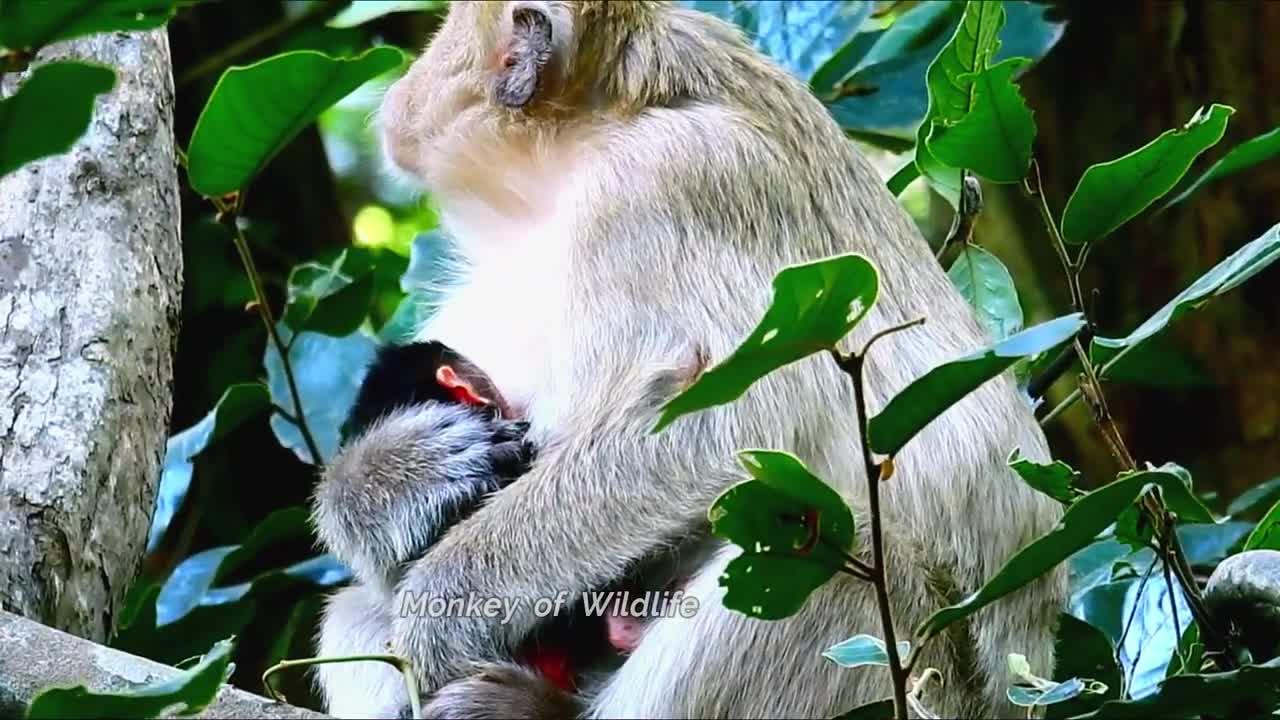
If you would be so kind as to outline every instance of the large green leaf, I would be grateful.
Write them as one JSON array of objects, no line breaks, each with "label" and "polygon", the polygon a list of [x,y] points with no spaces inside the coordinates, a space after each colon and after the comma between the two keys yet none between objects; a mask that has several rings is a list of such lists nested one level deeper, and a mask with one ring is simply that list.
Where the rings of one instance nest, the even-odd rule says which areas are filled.
[{"label": "large green leaf", "polygon": [[1012,276],[1000,260],[983,248],[966,243],[948,271],[948,277],[975,310],[978,318],[987,332],[989,340],[993,342],[1001,341],[1023,329],[1024,317]]},{"label": "large green leaf", "polygon": [[228,639],[214,645],[196,666],[164,680],[152,681],[135,688],[118,692],[94,692],[82,685],[71,688],[55,688],[42,691],[30,704],[26,717],[30,720],[70,720],[74,718],[93,718],[146,719],[156,717],[168,711],[178,714],[192,714],[200,712],[212,702],[226,679],[232,651],[232,641]]},{"label": "large green leaf", "polygon": [[360,0],[351,4],[326,24],[333,28],[351,28],[367,23],[391,13],[434,11],[443,9],[445,5],[444,0]]},{"label": "large green leaf", "polygon": [[259,383],[233,385],[226,389],[212,410],[193,426],[168,439],[161,479],[147,544],[148,553],[157,547],[173,518],[185,499],[194,473],[193,459],[207,448],[254,416],[270,408],[270,398],[266,386]]},{"label": "large green leaf", "polygon": [[18,50],[36,50],[55,41],[108,31],[151,29],[165,24],[174,14],[176,0],[0,0],[0,47]]},{"label": "large green leaf", "polygon": [[897,394],[880,413],[870,419],[868,426],[868,436],[872,450],[885,455],[894,455],[916,434],[953,405],[986,382],[1005,371],[1019,359],[1034,355],[1059,345],[1073,337],[1084,327],[1082,315],[1072,314],[1034,326],[986,348],[938,366]]},{"label": "large green leaf", "polygon": [[844,554],[852,549],[855,528],[852,512],[838,493],[810,472],[796,456],[779,451],[748,450],[740,452],[740,461],[754,478],[734,485],[718,497],[707,514],[714,534],[740,546],[744,552],[730,562],[719,582],[726,590],[724,606],[760,619],[780,619],[798,612],[810,594],[833,576],[845,563]]},{"label": "large green leaf", "polygon": [[1086,170],[1066,204],[1061,223],[1062,237],[1068,243],[1077,245],[1093,242],[1109,234],[1137,215],[1170,190],[1184,175],[1198,156],[1221,139],[1234,109],[1221,103],[1202,108],[1181,128],[1167,131],[1146,145],[1118,159],[1092,166]]},{"label": "large green leaf", "polygon": [[1147,471],[1120,477],[1115,481],[1080,497],[1066,511],[1062,519],[1051,532],[1021,549],[979,591],[957,604],[938,610],[923,623],[917,633],[923,636],[932,636],[949,626],[1028,584],[1092,542],[1096,536],[1110,525],[1151,485],[1181,484],[1183,480],[1170,473]]},{"label": "large green leaf", "polygon": [[[328,462],[339,446],[342,426],[346,420],[368,366],[375,354],[377,342],[361,330],[344,337],[337,337],[311,332],[300,333],[293,341],[289,354],[307,424],[321,454],[320,463]],[[297,413],[280,356],[273,343],[268,343],[264,357],[269,389],[273,403],[297,418]],[[307,463],[313,462],[300,430],[291,422],[278,414],[273,414],[270,423],[278,441]],[[281,322],[278,327],[285,342],[289,343],[294,334]]]},{"label": "large green leaf", "polygon": [[1036,127],[1032,114],[1013,79],[1014,73],[1030,64],[1027,58],[1012,58],[974,73],[959,75],[958,82],[971,82],[972,109],[957,121],[934,122],[927,140],[928,150],[941,162],[953,168],[964,168],[994,182],[1009,183],[1020,181],[1029,171]]},{"label": "large green leaf", "polygon": [[773,300],[764,317],[747,339],[725,360],[707,371],[692,385],[667,403],[653,432],[658,432],[680,416],[734,401],[765,375],[817,352],[834,348],[858,323],[872,307],[878,295],[878,272],[864,256],[847,254],[782,269],[773,279]]},{"label": "large green leaf", "polygon": [[36,67],[15,94],[0,100],[0,178],[33,160],[63,153],[70,149],[88,128],[97,96],[110,91],[115,85],[115,73],[109,68],[75,62],[54,62]]},{"label": "large green leaf", "polygon": [[1255,166],[1270,159],[1280,155],[1280,126],[1263,134],[1245,141],[1230,150],[1201,175],[1191,182],[1174,197],[1162,206],[1161,211],[1184,200],[1204,187],[1220,179]]},{"label": "large green leaf", "polygon": [[1155,718],[1246,717],[1248,712],[1257,712],[1259,708],[1270,709],[1280,704],[1280,657],[1259,665],[1248,665],[1234,671],[1215,673],[1178,675],[1164,680],[1159,686],[1158,691],[1137,700],[1114,700],[1105,703],[1094,712],[1079,716],[1080,720],[1123,718]]},{"label": "large green leaf", "polygon": [[1087,693],[1065,702],[1057,704],[1046,712],[1046,718],[1068,717],[1094,709],[1106,700],[1120,697],[1122,678],[1115,659],[1113,646],[1102,631],[1086,622],[1063,612],[1060,616],[1055,641],[1055,656],[1054,679],[1058,681],[1068,681],[1073,678],[1091,678],[1108,688],[1102,693]]},{"label": "large green leaf", "polygon": [[1102,365],[1103,375],[1135,347],[1155,335],[1188,312],[1199,308],[1212,299],[1233,290],[1280,258],[1280,224],[1278,224],[1225,259],[1183,291],[1127,336],[1123,338],[1095,337],[1091,343],[1090,354],[1094,362]]},{"label": "large green leaf", "polygon": [[1263,549],[1280,550],[1280,501],[1278,501],[1255,527],[1246,541],[1244,548],[1246,550]]},{"label": "large green leaf", "polygon": [[396,48],[382,45],[354,58],[333,58],[317,51],[301,50],[281,54],[244,67],[233,67],[225,72],[215,87],[197,121],[188,152],[188,170],[192,188],[206,196],[219,196],[240,190],[247,186],[269,161],[322,112],[370,80],[401,65],[405,55]]}]

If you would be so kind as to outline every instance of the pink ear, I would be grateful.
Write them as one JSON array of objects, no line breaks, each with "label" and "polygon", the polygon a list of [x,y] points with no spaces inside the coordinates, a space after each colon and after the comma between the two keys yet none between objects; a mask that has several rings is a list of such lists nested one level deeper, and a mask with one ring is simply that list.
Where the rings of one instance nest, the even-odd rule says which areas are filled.
[{"label": "pink ear", "polygon": [[506,49],[501,58],[495,90],[496,100],[503,105],[513,108],[523,108],[531,102],[543,80],[544,73],[552,56],[552,21],[542,9],[527,5],[519,5],[512,12],[511,35],[506,42]]},{"label": "pink ear", "polygon": [[442,365],[437,369],[436,378],[438,383],[449,391],[457,401],[463,404],[475,406],[489,406],[493,402],[477,394],[471,384],[460,378],[450,365]]}]

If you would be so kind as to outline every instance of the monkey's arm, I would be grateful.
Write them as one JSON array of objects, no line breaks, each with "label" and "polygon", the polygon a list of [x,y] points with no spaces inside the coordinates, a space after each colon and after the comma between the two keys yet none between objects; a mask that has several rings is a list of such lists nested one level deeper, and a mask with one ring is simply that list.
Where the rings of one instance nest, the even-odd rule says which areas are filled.
[{"label": "monkey's arm", "polygon": [[320,541],[364,583],[388,596],[399,580],[403,563],[420,556],[454,524],[473,510],[486,497],[525,471],[530,450],[523,439],[525,424],[493,419],[489,414],[458,404],[429,401],[393,411],[372,424],[335,456],[326,468],[314,494],[313,517]]}]

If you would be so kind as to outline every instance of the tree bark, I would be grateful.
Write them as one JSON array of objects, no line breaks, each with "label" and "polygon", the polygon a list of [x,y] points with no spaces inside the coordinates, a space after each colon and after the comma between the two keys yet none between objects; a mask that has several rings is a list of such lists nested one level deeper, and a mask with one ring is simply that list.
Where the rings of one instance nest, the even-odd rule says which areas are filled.
[{"label": "tree bark", "polygon": [[[142,33],[108,33],[57,44],[42,51],[35,64],[56,59],[79,59],[109,66],[118,73],[114,90],[99,97],[88,131],[69,152],[29,164],[0,180],[0,607],[76,635],[101,641],[111,634],[128,585],[142,557],[167,435],[182,279],[177,176],[172,121],[174,94],[167,35],[160,30]],[[0,79],[0,92],[10,96],[25,78],[13,74]]]},{"label": "tree bark", "polygon": [[[85,686],[91,690],[119,692],[148,682],[165,680],[179,673],[174,668],[90,642],[4,612],[0,610],[0,718],[18,718],[26,716],[26,708],[34,697],[47,688]],[[318,719],[328,717],[308,710],[277,702],[225,685],[211,704],[195,717],[208,719],[219,718],[277,718]]]}]

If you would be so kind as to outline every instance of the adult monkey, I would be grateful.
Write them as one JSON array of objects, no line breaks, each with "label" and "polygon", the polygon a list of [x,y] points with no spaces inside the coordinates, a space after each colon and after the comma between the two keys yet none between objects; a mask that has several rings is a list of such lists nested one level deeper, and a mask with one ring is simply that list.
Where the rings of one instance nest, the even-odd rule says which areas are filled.
[{"label": "adult monkey", "polygon": [[[752,49],[727,22],[660,2],[456,2],[427,50],[385,97],[380,118],[388,158],[431,190],[464,260],[460,279],[420,337],[441,340],[476,362],[529,425],[539,454],[528,475],[501,490],[421,557],[385,557],[383,566],[411,559],[393,597],[360,584],[335,596],[320,635],[324,655],[394,651],[416,662],[433,716],[826,717],[890,695],[887,672],[842,671],[820,657],[820,650],[857,632],[881,634],[871,588],[842,578],[819,589],[795,617],[763,622],[723,608],[717,578],[735,548],[721,548],[687,586],[701,602],[696,616],[655,619],[628,660],[594,692],[574,698],[552,692],[530,675],[504,663],[538,623],[534,600],[602,587],[706,524],[706,510],[719,492],[742,477],[734,452],[745,447],[786,448],[860,504],[863,483],[850,384],[825,356],[796,363],[760,381],[736,403],[680,419],[660,434],[650,434],[660,407],[709,362],[726,357],[753,328],[769,303],[773,275],[787,265],[856,250],[868,256],[882,272],[881,299],[851,339],[925,315],[929,323],[879,343],[866,369],[872,411],[937,363],[985,343],[979,326],[894,198],[805,86]],[[988,382],[924,430],[896,459],[897,472],[884,490],[890,594],[902,633],[932,610],[974,590],[1017,549],[1050,529],[1060,516],[1054,503],[1023,486],[1004,464],[1011,449],[1046,460],[1046,440],[1010,380]],[[1017,714],[1005,698],[1007,653],[1024,653],[1040,674],[1052,673],[1054,624],[1066,594],[1060,571],[998,602],[929,646],[920,663],[942,669],[948,684],[928,701],[945,718]],[[434,472],[448,457],[427,414],[408,413],[373,430],[329,471],[318,495],[327,512],[320,534],[331,546],[368,559],[388,550],[363,540],[362,527],[413,529],[413,472]],[[332,713],[365,716],[392,711],[406,702],[397,675],[383,667],[329,666],[319,676]],[[431,618],[402,613],[402,598],[523,598],[509,622],[486,616]]]}]

